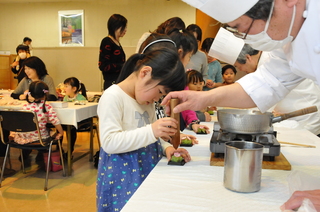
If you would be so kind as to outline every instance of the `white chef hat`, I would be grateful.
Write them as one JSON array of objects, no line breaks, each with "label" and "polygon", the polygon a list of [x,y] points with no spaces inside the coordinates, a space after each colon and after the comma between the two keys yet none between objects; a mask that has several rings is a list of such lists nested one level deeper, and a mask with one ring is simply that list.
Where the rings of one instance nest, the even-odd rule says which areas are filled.
[{"label": "white chef hat", "polygon": [[208,54],[213,57],[230,64],[233,65],[238,57],[244,45],[244,40],[236,37],[232,33],[221,27],[218,32],[212,44]]},{"label": "white chef hat", "polygon": [[215,19],[222,23],[227,23],[233,21],[243,15],[253,7],[258,1],[259,0],[183,0],[183,1],[200,10]]}]

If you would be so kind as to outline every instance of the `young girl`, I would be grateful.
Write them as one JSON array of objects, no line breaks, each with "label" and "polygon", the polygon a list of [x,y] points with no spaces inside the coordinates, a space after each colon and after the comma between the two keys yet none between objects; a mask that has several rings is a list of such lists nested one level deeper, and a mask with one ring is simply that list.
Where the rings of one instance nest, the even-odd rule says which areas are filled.
[{"label": "young girl", "polygon": [[234,82],[235,76],[237,72],[235,67],[231,65],[225,65],[222,69],[222,73],[224,81],[223,84],[226,85],[233,84]]},{"label": "young girl", "polygon": [[[187,64],[192,54],[194,54],[197,50],[197,44],[196,40],[192,34],[187,31],[174,28],[174,29],[169,32],[170,36],[154,33],[153,33],[142,43],[140,48],[139,53],[147,53],[154,50],[165,47],[165,48],[169,48],[178,52],[179,58],[183,65]],[[165,117],[163,109],[161,105],[160,107],[161,99],[155,103],[156,115],[158,119]],[[193,144],[199,143],[195,136],[191,135],[187,135],[180,132],[181,141],[186,137],[192,140]],[[181,114],[180,123],[180,130],[182,131],[186,128],[186,123]],[[189,116],[191,120],[197,119],[195,112],[193,117]],[[183,113],[187,113],[190,111],[185,111]],[[120,76],[124,74],[121,72]]]},{"label": "young girl", "polygon": [[162,118],[156,121],[154,102],[159,100],[162,96],[173,90],[182,90],[185,85],[184,67],[179,60],[177,52],[166,48],[162,48],[143,54],[136,54],[130,57],[124,65],[122,72],[127,72],[131,74],[125,79],[119,79],[120,83],[113,85],[104,92],[99,102],[98,109],[100,135],[101,145],[97,181],[97,203],[98,211],[120,211],[161,158],[164,153],[169,161],[174,152],[180,152],[186,162],[190,161],[190,157],[187,151],[182,148],[175,149],[168,143],[159,138],[168,138],[177,132],[177,123],[175,119],[171,118]]},{"label": "young girl", "polygon": [[[80,82],[77,78],[73,77],[69,77],[71,78],[67,78],[64,82],[64,89],[65,95],[63,99],[63,101],[68,102],[80,101],[84,101],[87,100],[86,97],[86,90],[84,84]],[[81,90],[81,94],[79,93]]]},{"label": "young girl", "polygon": [[[71,77],[64,80],[64,89],[65,95],[63,99],[64,103],[65,102],[86,101],[87,100],[85,96],[86,96],[86,89],[83,83],[81,83],[78,79],[74,77]],[[74,127],[72,127],[71,130],[71,154],[74,150],[74,146],[77,138],[77,129]],[[64,124],[63,126],[66,131],[66,127]],[[87,120],[83,120],[82,122],[87,122]],[[78,93],[81,91],[82,94]]]},{"label": "young girl", "polygon": [[[46,103],[48,92],[48,86],[44,82],[40,81],[35,81],[30,84],[29,88],[29,92],[26,99],[28,104],[23,105],[22,109],[25,110],[36,111],[38,119],[39,126],[42,138],[47,138],[50,136],[49,131],[46,127],[46,125],[48,122],[53,124],[59,133],[56,135],[56,139],[60,139],[63,134],[63,130],[60,124],[60,120],[58,119],[57,115],[52,106]],[[14,138],[14,141],[20,144],[24,144],[33,142],[38,140],[38,135],[34,132],[27,132],[15,133],[13,132],[9,135]],[[31,102],[30,99],[34,99]],[[30,150],[29,154],[32,152]]]},{"label": "young girl", "polygon": [[[190,70],[186,72],[187,84],[189,90],[202,91],[204,86],[204,81],[203,77],[201,73],[195,70]],[[210,122],[211,121],[211,117],[209,113],[207,111],[203,110],[201,111],[196,111],[197,116],[200,121]]]}]

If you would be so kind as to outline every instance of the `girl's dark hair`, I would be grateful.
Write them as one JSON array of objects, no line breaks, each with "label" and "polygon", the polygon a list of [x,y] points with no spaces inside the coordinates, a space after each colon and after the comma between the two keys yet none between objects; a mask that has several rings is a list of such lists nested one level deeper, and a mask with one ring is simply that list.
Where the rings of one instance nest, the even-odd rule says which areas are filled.
[{"label": "girl's dark hair", "polygon": [[26,66],[30,68],[35,69],[37,74],[39,78],[40,79],[41,79],[46,75],[48,75],[45,64],[44,63],[41,59],[35,56],[32,56],[28,58],[23,62],[23,69]]},{"label": "girl's dark hair", "polygon": [[[33,81],[29,86],[29,90],[30,94],[34,99],[33,103],[40,103],[42,98],[44,97],[43,109],[42,109],[44,113],[46,112],[45,103],[48,97],[49,91],[48,85],[42,81]],[[26,99],[28,103],[32,103],[33,102],[29,101],[29,94],[27,94]]]},{"label": "girl's dark hair", "polygon": [[163,34],[167,34],[174,28],[176,28],[180,30],[184,30],[185,28],[185,24],[183,20],[181,18],[177,17],[173,17],[160,24],[158,27],[155,31],[157,33]]},{"label": "girl's dark hair", "polygon": [[[157,40],[164,39],[173,40],[167,35],[156,33],[151,33],[147,38],[141,45],[139,49],[139,53],[142,53],[142,51],[146,46],[152,42]],[[146,49],[144,53],[146,53],[146,51],[150,51],[155,50],[155,49],[164,47],[169,48],[175,50],[176,50],[176,48],[174,44],[170,42],[160,41],[162,42],[158,42],[151,45]]]},{"label": "girl's dark hair", "polygon": [[237,71],[235,67],[233,65],[227,64],[229,65],[224,65],[226,66],[222,67],[222,76],[224,74],[226,70],[230,68],[230,70],[231,68],[234,73],[236,76]]},{"label": "girl's dark hair", "polygon": [[251,18],[256,20],[257,19],[261,19],[265,21],[268,19],[270,12],[273,0],[259,0],[249,11],[244,14],[245,15],[249,16]]},{"label": "girl's dark hair", "polygon": [[19,45],[16,47],[16,54],[17,52],[17,55],[19,50],[23,50],[27,52],[27,53],[31,53],[29,51],[29,46],[25,45],[21,45],[23,44]]},{"label": "girl's dark hair", "polygon": [[109,19],[107,24],[109,33],[109,35],[115,38],[115,31],[121,28],[121,34],[125,29],[125,28],[127,25],[127,19],[123,16],[119,14],[113,14]]},{"label": "girl's dark hair", "polygon": [[202,42],[201,49],[201,50],[207,53],[209,52],[212,44],[214,40],[214,38],[207,38]]},{"label": "girl's dark hair", "polygon": [[203,82],[204,80],[202,74],[198,71],[193,69],[191,70],[190,70],[186,72],[187,84],[197,82]]},{"label": "girl's dark hair", "polygon": [[134,72],[138,71],[144,66],[149,66],[152,68],[151,77],[152,80],[157,80],[161,81],[157,84],[164,86],[171,91],[183,90],[186,84],[185,73],[184,67],[179,58],[178,54],[176,50],[169,49],[164,47],[165,48],[160,48],[153,51],[150,51],[144,54],[135,54],[130,57],[125,63],[122,69],[119,77],[117,83],[121,82]]},{"label": "girl's dark hair", "polygon": [[170,37],[176,44],[177,49],[180,49],[180,47],[183,51],[183,58],[187,53],[191,52],[193,54],[195,54],[197,52],[198,48],[198,44],[194,36],[189,32],[185,30],[180,30],[176,28],[171,30],[168,35],[170,36]]},{"label": "girl's dark hair", "polygon": [[85,97],[87,98],[85,85],[78,80],[78,79],[74,77],[69,77],[71,78],[68,78],[64,80],[64,84],[68,84],[72,87],[76,87],[76,93],[80,92],[81,90],[81,94]]},{"label": "girl's dark hair", "polygon": [[198,25],[194,24],[190,24],[187,28],[186,30],[190,32],[195,33],[193,32],[197,33],[197,38],[196,36],[197,41],[200,41],[201,43],[202,37],[202,31],[201,29]]}]

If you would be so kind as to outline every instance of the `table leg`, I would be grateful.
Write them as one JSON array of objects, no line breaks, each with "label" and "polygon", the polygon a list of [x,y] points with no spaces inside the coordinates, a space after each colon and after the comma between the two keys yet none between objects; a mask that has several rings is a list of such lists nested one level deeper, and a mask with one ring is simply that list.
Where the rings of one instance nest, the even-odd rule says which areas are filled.
[{"label": "table leg", "polygon": [[70,176],[71,176],[72,172],[72,165],[71,154],[72,156],[71,151],[71,129],[72,125],[67,125],[67,152],[68,150],[67,159],[68,167],[68,171],[67,175]]},{"label": "table leg", "polygon": [[93,160],[93,135],[94,137],[93,130],[93,117],[91,117],[90,120],[90,148],[89,161],[92,162]]}]

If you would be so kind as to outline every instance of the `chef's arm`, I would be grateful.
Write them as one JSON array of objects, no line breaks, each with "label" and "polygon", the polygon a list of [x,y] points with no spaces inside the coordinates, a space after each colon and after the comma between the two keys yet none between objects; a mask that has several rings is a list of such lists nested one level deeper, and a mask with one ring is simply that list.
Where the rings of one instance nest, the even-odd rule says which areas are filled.
[{"label": "chef's arm", "polygon": [[254,103],[250,97],[238,83],[233,83],[235,84],[220,87],[209,91],[193,91],[187,90],[174,92],[170,92],[163,100],[161,104],[163,105],[167,105],[166,110],[166,114],[170,114],[169,100],[174,98],[178,98],[181,103],[174,108],[174,112],[177,113],[186,110],[199,110],[204,108],[208,106],[229,107],[247,108],[256,107],[255,103]]},{"label": "chef's arm", "polygon": [[219,87],[215,89],[210,90],[211,94],[209,95],[207,99],[212,101],[206,106],[227,107],[248,108],[256,107],[256,105],[251,98],[245,91],[239,83],[235,83],[233,84]]}]

